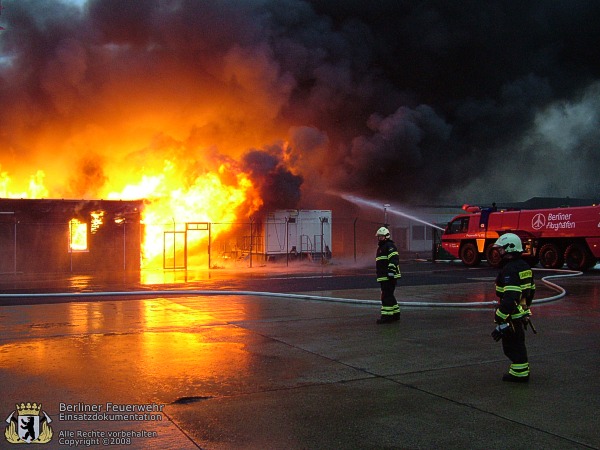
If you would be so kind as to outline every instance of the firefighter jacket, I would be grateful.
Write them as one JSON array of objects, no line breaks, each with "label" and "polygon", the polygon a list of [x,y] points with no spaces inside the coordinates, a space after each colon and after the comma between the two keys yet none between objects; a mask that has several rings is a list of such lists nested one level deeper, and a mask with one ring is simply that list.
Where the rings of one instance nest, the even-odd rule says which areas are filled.
[{"label": "firefighter jacket", "polygon": [[508,261],[501,270],[496,279],[496,294],[499,298],[499,304],[495,313],[495,323],[502,323],[527,317],[531,314],[529,308],[532,302],[535,292],[535,285],[531,268],[519,255]]},{"label": "firefighter jacket", "polygon": [[[376,254],[376,273],[378,282],[386,281],[390,279],[397,279],[401,277],[399,266],[399,254],[394,242],[390,239],[386,239],[378,242],[378,246]],[[391,276],[387,274],[394,274]]]}]

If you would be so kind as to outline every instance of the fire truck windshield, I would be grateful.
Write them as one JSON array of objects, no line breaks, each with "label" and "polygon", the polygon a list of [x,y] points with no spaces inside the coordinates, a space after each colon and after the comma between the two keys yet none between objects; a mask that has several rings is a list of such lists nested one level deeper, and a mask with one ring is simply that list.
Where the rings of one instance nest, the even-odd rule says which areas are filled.
[{"label": "fire truck windshield", "polygon": [[455,220],[451,222],[449,222],[445,232],[447,234],[465,233],[468,231],[469,217],[462,217]]}]

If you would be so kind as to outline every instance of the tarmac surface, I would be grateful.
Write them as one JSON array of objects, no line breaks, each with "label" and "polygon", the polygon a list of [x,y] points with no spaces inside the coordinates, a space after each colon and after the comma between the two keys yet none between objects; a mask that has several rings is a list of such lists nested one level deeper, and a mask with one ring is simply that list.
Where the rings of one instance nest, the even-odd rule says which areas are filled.
[{"label": "tarmac surface", "polygon": [[[501,382],[509,364],[498,343],[489,336],[493,328],[493,272],[449,267],[447,282],[439,276],[440,268],[427,262],[402,265],[403,277],[396,292],[403,309],[400,322],[377,326],[379,289],[374,281],[369,287],[347,288],[334,273],[321,278],[315,291],[297,290],[297,296],[270,295],[265,286],[277,293],[287,286],[286,276],[264,280],[258,295],[241,288],[253,285],[250,281],[199,283],[173,286],[155,285],[142,296],[81,297],[74,293],[94,291],[88,287],[78,290],[70,280],[69,295],[55,299],[36,296],[46,290],[55,293],[67,285],[52,283],[53,288],[12,280],[10,286],[0,284],[0,415],[4,421],[5,437],[0,436],[0,449],[23,448],[9,443],[23,421],[16,406],[27,402],[43,404],[35,431],[47,440],[49,427],[53,437],[38,448],[217,449],[508,449],[600,449],[600,270],[548,280],[566,290],[566,295],[539,280],[553,273],[536,271],[537,299],[561,297],[533,306],[533,320],[539,333],[526,335],[532,377],[528,385]],[[240,294],[228,295],[201,294],[200,288],[218,289],[225,284]]]}]

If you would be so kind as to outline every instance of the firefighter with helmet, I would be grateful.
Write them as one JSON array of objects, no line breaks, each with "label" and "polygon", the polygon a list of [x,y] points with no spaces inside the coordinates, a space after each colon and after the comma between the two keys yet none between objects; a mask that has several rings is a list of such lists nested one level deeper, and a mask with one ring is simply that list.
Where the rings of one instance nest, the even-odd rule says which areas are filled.
[{"label": "firefighter with helmet", "polygon": [[535,331],[529,319],[531,314],[530,308],[535,292],[535,285],[531,268],[527,262],[522,258],[523,249],[521,239],[513,233],[506,233],[499,237],[494,245],[502,257],[501,268],[495,282],[496,294],[499,298],[494,320],[497,325],[492,333],[492,337],[497,341],[502,340],[503,352],[511,362],[508,373],[503,376],[502,380],[512,382],[525,382],[529,380],[530,372],[524,333],[528,325]]},{"label": "firefighter with helmet", "polygon": [[377,324],[391,323],[400,319],[400,308],[394,294],[397,282],[401,275],[399,268],[399,256],[397,248],[391,237],[389,230],[385,227],[380,227],[375,234],[378,239],[378,246],[376,254],[376,275],[381,287],[381,317],[377,320]]}]

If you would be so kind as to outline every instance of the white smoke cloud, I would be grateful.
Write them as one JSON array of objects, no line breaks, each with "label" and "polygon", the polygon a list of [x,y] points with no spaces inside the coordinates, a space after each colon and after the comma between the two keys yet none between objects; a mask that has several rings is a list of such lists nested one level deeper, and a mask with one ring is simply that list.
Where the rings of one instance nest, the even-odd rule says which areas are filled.
[{"label": "white smoke cloud", "polygon": [[466,198],[478,201],[487,199],[498,200],[510,199],[525,200],[535,196],[597,198],[600,186],[597,172],[600,155],[596,142],[600,142],[600,83],[594,82],[573,99],[553,102],[537,112],[529,130],[508,145],[496,148],[485,170],[462,191]]}]

